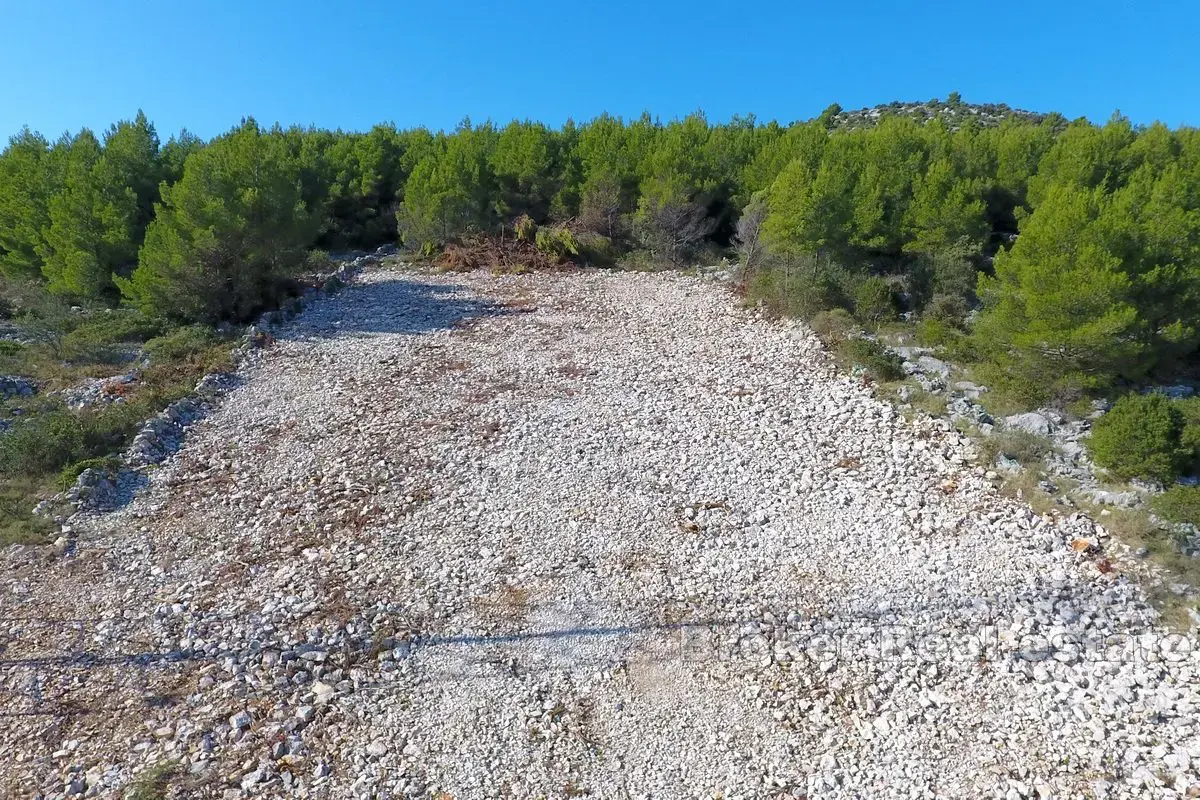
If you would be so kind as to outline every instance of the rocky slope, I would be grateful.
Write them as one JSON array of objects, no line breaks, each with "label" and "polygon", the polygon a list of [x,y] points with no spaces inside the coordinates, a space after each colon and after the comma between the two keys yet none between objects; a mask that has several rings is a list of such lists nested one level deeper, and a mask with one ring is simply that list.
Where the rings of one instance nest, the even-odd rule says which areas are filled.
[{"label": "rocky slope", "polygon": [[0,786],[11,797],[118,796],[133,786],[181,797],[1182,797],[1200,794],[1195,640],[1162,632],[1100,530],[1084,517],[1044,519],[997,495],[969,460],[969,443],[943,423],[909,424],[850,378],[837,374],[804,327],[755,319],[714,283],[671,275],[589,273],[503,277],[383,271],[366,272],[354,286],[294,320],[126,509],[77,521],[73,551],[61,557],[9,552],[0,604]]}]

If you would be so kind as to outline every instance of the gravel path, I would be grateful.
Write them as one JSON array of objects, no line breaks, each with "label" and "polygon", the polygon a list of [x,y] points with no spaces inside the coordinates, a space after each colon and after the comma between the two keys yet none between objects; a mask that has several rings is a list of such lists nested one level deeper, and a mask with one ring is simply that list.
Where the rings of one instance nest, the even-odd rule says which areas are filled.
[{"label": "gravel path", "polygon": [[161,774],[176,797],[965,797],[1200,797],[1195,641],[1164,634],[1090,520],[1041,517],[997,495],[969,460],[968,442],[939,423],[907,424],[854,380],[836,373],[805,328],[756,319],[714,283],[671,275],[584,273],[559,276],[430,275],[379,269],[306,312],[246,372],[246,378],[127,509],[81,522],[73,555],[36,561],[10,554],[0,598],[0,784],[13,797],[116,796]]}]

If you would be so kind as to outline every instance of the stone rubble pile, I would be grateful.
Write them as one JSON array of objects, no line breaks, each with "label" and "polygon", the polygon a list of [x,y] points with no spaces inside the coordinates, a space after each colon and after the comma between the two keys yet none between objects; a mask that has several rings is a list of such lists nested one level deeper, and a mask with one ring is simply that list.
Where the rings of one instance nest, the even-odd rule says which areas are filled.
[{"label": "stone rubble pile", "polygon": [[136,368],[124,373],[106,378],[90,379],[62,391],[61,394],[66,405],[74,411],[98,405],[113,403],[117,404],[125,402],[124,392],[140,379],[140,371]]},{"label": "stone rubble pile", "polygon": [[57,560],[8,562],[0,621],[0,796],[119,797],[161,774],[178,797],[725,797],[1182,798],[1200,795],[1200,654],[1195,637],[1163,629],[1140,586],[1156,579],[1083,513],[1042,516],[994,491],[966,438],[944,420],[907,421],[858,382],[837,372],[806,327],[756,318],[711,281],[670,274],[437,275],[382,269],[361,273],[347,289],[273,330],[274,346],[253,351],[234,386],[154,472],[133,502],[109,514],[79,514]]},{"label": "stone rubble pile", "polygon": [[6,400],[16,397],[31,397],[37,394],[38,387],[32,380],[18,376],[0,375],[0,399]]}]

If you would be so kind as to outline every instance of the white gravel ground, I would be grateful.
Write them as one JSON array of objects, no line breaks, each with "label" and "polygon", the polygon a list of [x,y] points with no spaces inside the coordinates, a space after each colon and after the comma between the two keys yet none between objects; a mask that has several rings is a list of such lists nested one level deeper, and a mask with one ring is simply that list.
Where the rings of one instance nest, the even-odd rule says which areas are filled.
[{"label": "white gravel ground", "polygon": [[1162,631],[1100,529],[1084,518],[1045,519],[995,493],[969,461],[968,442],[939,423],[909,424],[832,366],[804,327],[756,319],[715,283],[671,275],[589,273],[503,277],[382,271],[309,310],[289,326],[129,508],[79,522],[75,552],[60,558],[8,554],[0,601],[0,790],[13,797],[116,796],[173,762],[168,794],[177,797],[596,797],[601,798],[1200,797],[1196,641]]}]

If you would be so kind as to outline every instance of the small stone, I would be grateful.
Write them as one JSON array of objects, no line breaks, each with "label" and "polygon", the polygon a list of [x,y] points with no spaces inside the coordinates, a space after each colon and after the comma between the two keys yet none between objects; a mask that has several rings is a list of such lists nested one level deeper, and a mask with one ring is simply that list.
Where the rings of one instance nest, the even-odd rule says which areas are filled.
[{"label": "small stone", "polygon": [[335,692],[334,687],[322,681],[318,680],[313,683],[311,689],[313,693],[316,704],[324,704],[329,702],[334,698]]},{"label": "small stone", "polygon": [[240,784],[244,792],[255,786],[262,780],[263,776],[261,768],[245,774],[242,778]]}]

